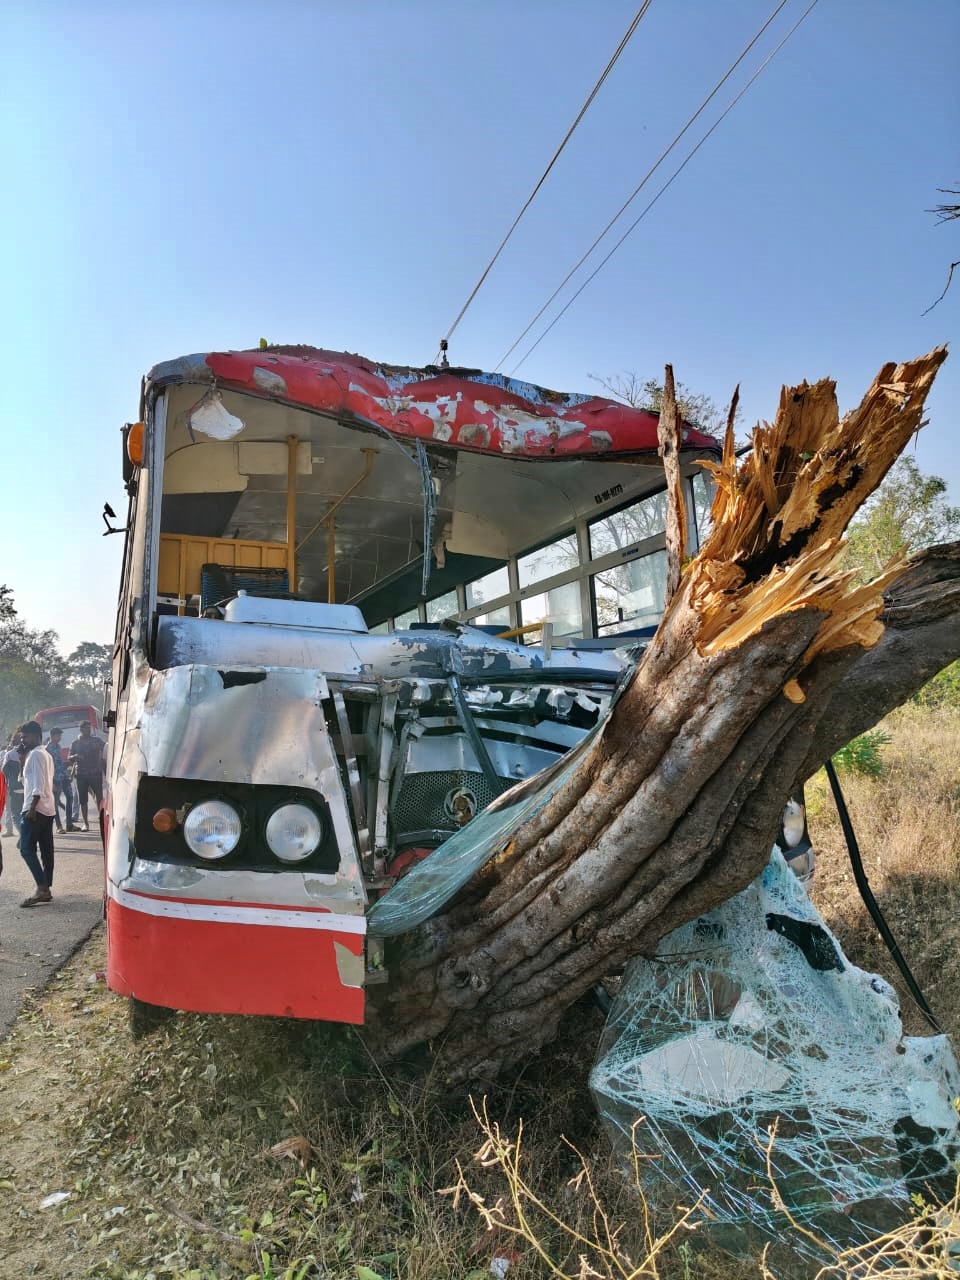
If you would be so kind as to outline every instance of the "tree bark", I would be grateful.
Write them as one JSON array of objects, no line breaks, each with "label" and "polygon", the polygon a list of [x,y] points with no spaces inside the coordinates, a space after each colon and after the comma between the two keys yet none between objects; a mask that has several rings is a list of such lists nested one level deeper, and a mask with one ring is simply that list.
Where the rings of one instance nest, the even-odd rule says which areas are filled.
[{"label": "tree bark", "polygon": [[838,747],[868,727],[960,653],[960,544],[939,548],[893,566],[865,587],[840,567],[842,531],[920,425],[925,395],[946,352],[938,350],[903,366],[885,365],[859,408],[840,421],[831,381],[783,390],[776,422],[756,428],[748,459],[738,467],[729,426],[708,539],[699,555],[686,566],[659,629],[591,751],[556,795],[512,837],[449,908],[388,948],[389,985],[378,990],[368,1030],[374,1050],[389,1058],[429,1041],[444,1073],[454,1082],[489,1076],[550,1040],[566,1007],[635,954],[652,951],[662,935],[743,889],[765,865],[790,791]]}]

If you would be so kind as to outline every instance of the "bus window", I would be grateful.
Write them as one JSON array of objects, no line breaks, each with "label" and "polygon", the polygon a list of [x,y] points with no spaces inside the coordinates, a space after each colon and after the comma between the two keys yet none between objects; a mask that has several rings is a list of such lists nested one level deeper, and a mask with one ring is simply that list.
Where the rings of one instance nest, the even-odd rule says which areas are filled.
[{"label": "bus window", "polygon": [[709,473],[701,467],[693,475],[690,481],[693,497],[698,550],[703,543],[709,530],[710,520],[710,511],[715,492],[715,488]]},{"label": "bus window", "polygon": [[416,607],[398,616],[394,620],[394,630],[408,629],[411,625],[420,622],[419,609]]},{"label": "bus window", "polygon": [[[536,622],[552,622],[554,638],[569,637],[581,637],[583,633],[579,580],[550,589],[538,595],[524,598],[521,605],[523,623],[527,625]],[[539,643],[534,636],[530,642]]]},{"label": "bus window", "polygon": [[[508,594],[510,590],[508,571],[505,565],[466,585],[466,604],[469,609]],[[504,613],[509,622],[509,610],[496,610],[497,614]],[[501,618],[497,617],[491,620],[497,622]]]},{"label": "bus window", "polygon": [[663,611],[667,568],[665,550],[656,552],[621,565],[617,565],[594,575],[591,579],[596,609],[598,634],[603,636],[658,624]]},{"label": "bus window", "polygon": [[521,589],[578,567],[579,560],[576,536],[571,534],[518,558],[519,585]]},{"label": "bus window", "polygon": [[425,608],[427,622],[436,623],[453,616],[459,612],[459,604],[456,589],[427,602]]},{"label": "bus window", "polygon": [[620,550],[655,536],[662,535],[665,529],[667,500],[665,491],[661,491],[591,523],[589,527],[590,553],[592,559],[597,559],[611,552]]}]

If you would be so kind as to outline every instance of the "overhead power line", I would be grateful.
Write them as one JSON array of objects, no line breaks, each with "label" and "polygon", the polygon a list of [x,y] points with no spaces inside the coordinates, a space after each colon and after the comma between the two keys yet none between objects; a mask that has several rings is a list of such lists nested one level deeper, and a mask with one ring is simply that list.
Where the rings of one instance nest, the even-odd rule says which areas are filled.
[{"label": "overhead power line", "polygon": [[[767,66],[777,55],[796,30],[817,4],[817,0],[810,0],[810,4],[806,8],[778,45],[767,55],[746,84],[742,87],[740,91],[715,122],[710,127],[708,130],[692,150],[688,152],[681,164],[676,168],[653,198],[636,217],[617,242],[613,247],[588,276],[576,291],[561,308],[547,326],[536,341],[521,357],[511,371],[511,375],[515,373],[540,344],[560,318],[566,313],[588,285],[600,272],[621,246],[623,242],[636,228],[657,202],[659,199],[675,181],[689,164],[696,154],[712,134],[716,132],[719,127],[735,107],[749,89],[751,85],[760,75]],[[589,249],[572,270],[564,277],[563,281],[544,304],[527,326],[523,333],[517,338],[516,342],[511,345],[500,359],[497,365],[497,370],[506,360],[509,355],[522,341],[530,331],[550,304],[575,272],[588,258],[596,246],[603,238],[608,231],[621,215],[643,186],[649,176],[649,173],[644,180],[626,203],[618,213],[604,229],[591,245]],[[710,97],[716,96],[717,89],[729,78],[732,71],[758,39],[783,7],[787,0],[783,1],[774,12],[750,43],[730,70],[717,85],[716,90],[710,93]],[[652,174],[660,163],[673,147],[686,131],[686,130],[703,108],[700,108],[687,124],[684,129],[671,144],[650,171]],[[706,99],[703,105],[705,106],[710,99]]]},{"label": "overhead power line", "polygon": [[588,96],[543,173],[520,210],[442,341],[447,344],[524,215],[536,196],[603,84],[622,54],[653,0],[643,0],[620,42]]},{"label": "overhead power line", "polygon": [[568,273],[522,332],[497,363],[495,369],[499,370],[515,349],[519,345],[570,280],[587,260],[675,147],[699,117],[788,2],[788,0],[781,0],[765,22],[679,132],[665,149],[631,194]]}]

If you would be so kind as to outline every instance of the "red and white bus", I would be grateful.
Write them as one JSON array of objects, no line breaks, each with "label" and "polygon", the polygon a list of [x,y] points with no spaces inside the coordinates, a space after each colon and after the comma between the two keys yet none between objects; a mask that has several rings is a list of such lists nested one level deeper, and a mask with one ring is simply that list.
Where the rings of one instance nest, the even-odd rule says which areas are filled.
[{"label": "red and white bus", "polygon": [[[391,884],[453,840],[464,841],[492,802],[557,762],[604,718],[616,685],[659,620],[664,601],[666,505],[655,414],[591,395],[560,394],[494,374],[444,367],[396,368],[348,354],[298,347],[191,355],[155,367],[145,379],[138,423],[124,430],[129,508],[110,699],[106,817],[108,981],[142,1015],[152,1007],[363,1022],[366,985],[389,980],[380,939],[368,936],[368,912],[390,900]],[[714,438],[686,427],[682,455],[692,551],[708,507],[708,486],[697,460],[718,457]]]},{"label": "red and white bus", "polygon": [[52,728],[62,729],[61,748],[65,761],[69,755],[69,749],[75,738],[79,736],[79,725],[85,721],[89,722],[93,733],[98,733],[100,729],[100,715],[92,705],[72,704],[40,710],[34,713],[33,719],[39,723],[46,738]]}]

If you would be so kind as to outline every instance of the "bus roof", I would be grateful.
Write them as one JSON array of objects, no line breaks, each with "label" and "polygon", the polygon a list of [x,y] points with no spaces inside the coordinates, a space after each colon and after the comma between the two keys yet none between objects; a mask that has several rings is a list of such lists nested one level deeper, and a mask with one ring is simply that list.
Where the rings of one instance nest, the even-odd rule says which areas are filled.
[{"label": "bus roof", "polygon": [[80,704],[70,704],[36,711],[33,718],[45,729],[52,727],[75,727],[84,721],[88,721],[94,729],[99,728],[99,714],[93,706]]},{"label": "bus roof", "polygon": [[[190,382],[271,399],[361,425],[373,425],[396,436],[483,453],[538,459],[656,454],[658,414],[595,395],[557,392],[498,374],[463,368],[428,366],[424,368],[399,367],[372,361],[358,355],[301,346],[268,346],[261,349],[190,355],[154,366],[147,378],[153,388]],[[720,444],[714,437],[684,424],[682,446],[685,450],[717,452]]]}]

